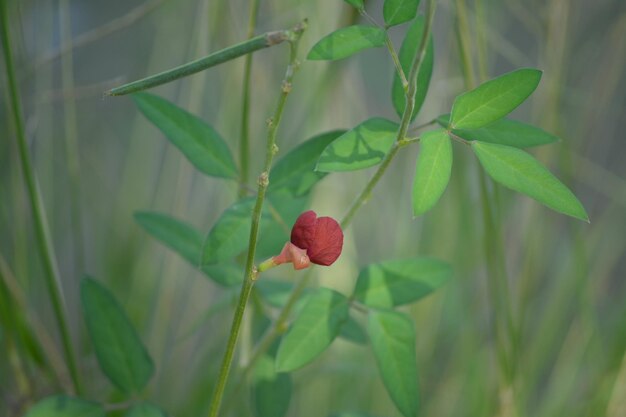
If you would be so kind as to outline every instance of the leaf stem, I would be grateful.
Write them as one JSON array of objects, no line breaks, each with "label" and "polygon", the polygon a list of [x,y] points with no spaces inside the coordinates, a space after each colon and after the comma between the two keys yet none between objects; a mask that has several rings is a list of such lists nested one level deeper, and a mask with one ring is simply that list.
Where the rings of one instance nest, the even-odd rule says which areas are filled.
[{"label": "leaf stem", "polygon": [[[243,89],[242,98],[241,121],[240,144],[239,149],[240,171],[240,180],[239,197],[243,197],[247,194],[245,184],[247,184],[249,179],[249,133],[250,111],[250,84],[252,64],[252,54],[247,54],[245,58],[244,67]],[[259,0],[250,0],[250,11],[247,36],[248,40],[252,39],[254,34],[259,6]]]},{"label": "leaf stem", "polygon": [[190,75],[206,69],[253,52],[288,41],[297,28],[292,29],[268,32],[211,54],[207,56],[169,70],[114,88],[105,94],[115,96],[130,94],[170,82]]},{"label": "leaf stem", "polygon": [[256,249],[261,215],[264,201],[269,182],[270,171],[273,159],[277,151],[276,140],[277,130],[281,120],[287,99],[292,87],[292,80],[299,63],[297,59],[297,50],[300,37],[302,33],[306,28],[306,21],[304,21],[285,34],[290,46],[290,60],[281,87],[281,92],[275,112],[272,118],[268,120],[268,134],[265,163],[258,180],[258,191],[252,217],[252,224],[250,234],[248,252],[246,260],[245,274],[237,307],[234,315],[226,350],[224,355],[209,411],[209,417],[217,417],[226,385],[236,346],[240,328],[250,294],[259,273],[254,265],[254,260]]},{"label": "leaf stem", "polygon": [[42,200],[28,148],[21,112],[21,105],[13,61],[9,28],[8,10],[5,0],[0,0],[0,22],[3,51],[6,69],[10,103],[14,119],[19,156],[35,222],[34,226],[37,237],[37,244],[43,264],[48,292],[60,333],[65,359],[67,363],[75,392],[80,395],[82,390],[66,318],[65,307],[61,284]]}]

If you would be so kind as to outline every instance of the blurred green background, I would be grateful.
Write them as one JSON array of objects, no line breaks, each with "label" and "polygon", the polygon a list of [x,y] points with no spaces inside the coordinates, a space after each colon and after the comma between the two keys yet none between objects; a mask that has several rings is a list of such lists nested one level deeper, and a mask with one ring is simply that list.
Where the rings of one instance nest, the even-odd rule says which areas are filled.
[{"label": "blurred green background", "polygon": [[[514,390],[520,416],[626,416],[626,177],[624,140],[626,104],[626,3],[622,0],[441,0],[434,20],[435,67],[429,93],[416,123],[427,122],[445,111],[467,84],[459,51],[459,39],[466,43],[477,82],[520,67],[537,67],[545,72],[537,92],[512,115],[562,137],[562,142],[531,151],[576,193],[590,214],[591,225],[562,216],[527,198],[503,189],[495,190],[506,271],[501,278],[509,284],[509,305],[518,334],[517,372],[512,390],[502,385],[495,352],[494,309],[488,294],[476,160],[464,147],[456,146],[451,184],[436,208],[421,218],[411,219],[410,190],[418,147],[405,147],[346,233],[343,256],[330,268],[316,268],[314,283],[350,293],[361,265],[387,259],[429,255],[449,261],[455,269],[454,278],[444,289],[408,309],[416,323],[422,416],[472,416],[515,415],[508,405]],[[115,390],[101,375],[80,312],[77,283],[87,273],[104,282],[122,303],[156,362],[157,370],[147,396],[175,416],[204,415],[230,326],[232,307],[205,314],[225,291],[147,235],[132,220],[136,210],[156,210],[184,219],[205,232],[237,195],[236,183],[202,176],[140,115],[129,98],[102,97],[109,88],[183,63],[245,39],[249,1],[187,0],[26,0],[9,2],[12,36],[28,138],[52,235],[80,368],[90,398],[115,403]],[[34,240],[33,220],[21,172],[3,70],[0,76],[0,272],[21,313],[42,345],[46,359],[40,364],[10,343],[0,327],[0,416],[19,416],[31,402],[70,386]],[[382,47],[339,62],[302,62],[277,140],[282,153],[321,131],[352,127],[372,115],[396,119],[389,97],[394,66]],[[289,416],[314,417],[350,410],[381,416],[399,416],[378,377],[371,349],[339,340],[318,361],[297,372]],[[213,124],[236,153],[240,129],[243,58],[153,90]],[[256,33],[289,27],[306,17],[310,25],[302,41],[301,57],[322,35],[362,19],[340,0],[299,1],[261,0]],[[252,76],[252,174],[260,170],[265,143],[265,120],[273,110],[287,58],[286,45],[255,52]],[[322,215],[341,216],[372,174],[372,170],[326,176],[311,196],[310,207]],[[381,22],[382,1],[367,1],[367,11]],[[245,395],[235,409],[237,415],[250,415]],[[407,26],[391,29],[397,49]],[[285,268],[284,279],[296,280],[300,275]],[[244,338],[241,346],[244,359],[252,343]]]}]

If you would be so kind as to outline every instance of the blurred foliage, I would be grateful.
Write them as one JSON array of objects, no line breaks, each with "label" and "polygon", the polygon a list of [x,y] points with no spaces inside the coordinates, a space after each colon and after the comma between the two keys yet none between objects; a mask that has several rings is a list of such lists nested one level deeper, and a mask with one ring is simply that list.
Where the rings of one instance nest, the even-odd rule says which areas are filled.
[{"label": "blurred foliage", "polygon": [[[24,0],[10,3],[13,39],[28,136],[59,264],[72,333],[89,398],[116,404],[120,395],[100,374],[80,310],[79,279],[87,273],[103,280],[123,305],[155,361],[156,375],[148,388],[149,398],[175,416],[196,416],[205,413],[230,323],[231,308],[210,308],[232,296],[142,231],[133,221],[133,212],[147,210],[168,213],[206,231],[237,196],[237,185],[201,176],[138,112],[129,98],[102,98],[102,92],[116,85],[167,69],[245,39],[248,2],[207,0],[79,1]],[[466,89],[455,28],[460,18],[467,21],[471,36],[465,38],[478,81],[524,66],[541,68],[545,74],[537,93],[513,115],[519,120],[530,122],[563,139],[533,153],[574,190],[589,212],[591,225],[560,216],[527,198],[496,187],[497,219],[503,239],[511,307],[518,346],[514,385],[521,416],[626,416],[626,256],[626,167],[626,148],[621,137],[626,128],[626,7],[623,0],[467,0],[441,0],[436,16],[434,38],[435,60],[431,87],[417,122],[428,122],[450,106],[453,96]],[[400,155],[346,233],[344,254],[332,268],[316,270],[317,282],[346,294],[351,291],[361,266],[378,260],[433,255],[454,265],[454,278],[439,292],[407,310],[416,322],[418,366],[420,370],[421,416],[458,416],[513,415],[505,406],[512,392],[499,390],[493,319],[485,274],[476,161],[457,151],[450,186],[435,210],[413,221],[409,194],[417,147],[409,147]],[[18,416],[35,400],[69,386],[35,245],[31,217],[13,137],[3,71],[0,82],[0,416]],[[338,63],[302,62],[278,138],[281,155],[319,132],[352,127],[372,116],[395,117],[390,94],[394,69],[381,48]],[[324,416],[343,411],[361,411],[380,416],[398,415],[379,379],[371,349],[339,340],[318,362],[295,373],[289,416]],[[238,60],[153,90],[209,122],[235,150],[239,135],[243,60]],[[308,16],[302,55],[321,37],[342,26],[364,21],[341,0],[261,1],[257,33],[289,27]],[[265,124],[277,97],[286,60],[285,47],[279,46],[254,54],[251,129],[252,156],[263,154]],[[318,184],[310,207],[323,215],[341,216],[369,176],[357,172],[328,175]],[[367,1],[367,8],[376,16],[382,15],[382,1]],[[241,355],[245,359],[253,342],[253,336],[242,338]],[[392,40],[399,47],[405,27],[392,28]],[[247,416],[252,397],[232,407]],[[253,157],[251,173],[260,170],[262,159]],[[296,280],[299,275],[285,269],[281,278]]]}]

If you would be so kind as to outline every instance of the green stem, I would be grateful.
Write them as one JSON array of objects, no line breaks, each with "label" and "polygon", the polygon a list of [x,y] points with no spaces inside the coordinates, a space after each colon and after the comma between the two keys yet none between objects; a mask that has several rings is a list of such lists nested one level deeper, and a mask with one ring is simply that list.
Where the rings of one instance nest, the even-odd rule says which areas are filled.
[{"label": "green stem", "polygon": [[283,42],[289,40],[290,34],[295,32],[296,28],[292,30],[285,30],[269,32],[221,50],[207,56],[172,69],[114,88],[107,93],[107,95],[117,96],[133,93],[147,89],[176,80],[242,56]]},{"label": "green stem", "polygon": [[37,244],[43,264],[48,292],[61,337],[65,359],[66,359],[74,389],[78,395],[82,392],[79,376],[77,369],[65,314],[65,305],[61,288],[61,284],[56,264],[50,235],[44,211],[42,198],[38,188],[25,134],[21,111],[21,106],[11,50],[8,13],[7,6],[5,0],[0,0],[0,20],[2,43],[4,54],[10,100],[16,132],[16,136],[20,159],[35,222],[35,230],[37,237]]},{"label": "green stem", "polygon": [[[245,58],[244,67],[243,92],[242,97],[241,124],[239,155],[240,163],[240,179],[239,196],[244,197],[247,193],[246,187],[249,177],[249,141],[250,85],[252,62],[252,54],[247,54]],[[259,6],[259,0],[251,0],[250,5],[250,14],[248,24],[248,30],[247,37],[249,40],[253,38]]]},{"label": "green stem", "polygon": [[[342,228],[347,227],[360,207],[364,204],[374,188],[387,169],[400,148],[404,146],[403,142],[407,132],[415,103],[416,84],[417,74],[423,60],[430,35],[436,4],[436,0],[429,0],[427,4],[427,17],[421,44],[411,66],[409,87],[406,94],[407,103],[397,135],[395,143],[373,176],[351,206],[340,222]],[[257,346],[255,352],[243,371],[246,376],[257,361],[269,348],[277,337],[285,331],[288,318],[299,297],[306,287],[312,275],[311,269],[298,283],[280,312],[278,317],[266,335]]]},{"label": "green stem", "polygon": [[408,82],[406,76],[402,67],[397,53],[388,33],[388,28],[381,25],[373,18],[363,9],[360,9],[359,12],[362,16],[366,17],[370,22],[384,31],[385,35],[385,44],[394,64],[397,73],[400,78],[404,91],[407,91],[408,87]]},{"label": "green stem", "polygon": [[238,303],[233,320],[225,354],[224,355],[209,411],[209,417],[217,417],[226,385],[236,346],[240,328],[250,294],[258,273],[254,263],[261,214],[266,193],[269,183],[269,177],[273,159],[277,151],[276,140],[277,130],[280,124],[287,98],[291,90],[293,77],[298,65],[297,56],[297,50],[299,39],[306,26],[306,20],[285,35],[288,37],[290,48],[290,61],[281,87],[282,91],[273,117],[269,120],[268,136],[265,163],[258,180],[258,191],[252,217],[252,221],[244,279]]},{"label": "green stem", "polygon": [[[64,102],[63,110],[64,114],[64,126],[67,167],[69,179],[70,207],[74,238],[73,247],[76,258],[75,264],[81,272],[84,268],[84,244],[82,224],[82,214],[80,208],[80,172],[76,106],[75,98],[71,94]],[[66,91],[74,91],[74,78],[70,7],[67,0],[62,0],[59,5],[59,24],[61,31],[61,47],[68,52],[61,56],[62,88]]]},{"label": "green stem", "polygon": [[396,137],[395,143],[384,159],[371,179],[353,203],[341,222],[342,227],[346,227],[351,222],[353,217],[361,206],[366,203],[373,189],[382,177],[404,141],[409,127],[415,103],[415,97],[417,86],[417,75],[425,56],[428,43],[430,38],[431,30],[436,4],[436,0],[431,0],[427,3],[426,20],[424,30],[419,48],[413,60],[408,78],[409,82],[406,92],[406,105]]}]

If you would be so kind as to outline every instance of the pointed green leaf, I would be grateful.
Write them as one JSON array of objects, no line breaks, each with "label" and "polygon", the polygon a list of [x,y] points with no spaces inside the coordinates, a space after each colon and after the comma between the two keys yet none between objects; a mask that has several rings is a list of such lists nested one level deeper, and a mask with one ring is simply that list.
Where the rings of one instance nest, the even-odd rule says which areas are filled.
[{"label": "pointed green leaf", "polygon": [[416,16],[420,0],[385,0],[383,7],[383,15],[387,27],[398,25],[411,20]]},{"label": "pointed green leaf", "polygon": [[391,311],[373,311],[369,313],[368,330],[371,344],[382,379],[390,396],[400,412],[406,417],[416,417],[419,403],[418,394],[418,386],[417,367],[415,349],[415,335],[414,326],[411,320],[403,314]]},{"label": "pointed green leaf", "polygon": [[473,130],[454,130],[453,133],[469,141],[478,141],[498,144],[520,148],[525,148],[543,145],[557,142],[559,138],[537,127],[517,121],[505,118],[492,123],[485,127]]},{"label": "pointed green leaf", "polygon": [[276,370],[280,372],[290,372],[303,366],[312,361],[328,347],[338,334],[342,323],[348,318],[349,300],[338,292],[325,288],[319,288],[311,295],[289,330],[281,341],[276,360]]},{"label": "pointed green leaf", "polygon": [[395,141],[398,128],[398,124],[382,118],[372,118],[363,122],[334,141],[324,150],[316,166],[316,171],[329,172],[352,171],[374,166],[381,162],[389,151]]},{"label": "pointed green leaf", "polygon": [[237,171],[230,150],[218,133],[201,119],[168,101],[158,96],[147,93],[133,94],[134,101],[139,109],[187,158],[197,169],[208,176],[237,179]]},{"label": "pointed green leaf", "polygon": [[151,235],[179,254],[193,266],[198,267],[200,260],[200,256],[202,244],[202,235],[190,225],[167,215],[155,212],[136,212],[134,215],[135,221]]},{"label": "pointed green leaf", "polygon": [[78,398],[62,395],[58,395],[45,398],[37,403],[28,410],[24,417],[105,417],[105,413],[100,404]]},{"label": "pointed green leaf", "polygon": [[139,393],[145,386],[153,374],[154,370],[153,362],[130,321],[117,301],[109,291],[98,282],[90,278],[86,278],[81,281],[80,294],[84,316],[89,334],[94,346],[97,358],[103,372],[113,384],[126,393]]},{"label": "pointed green leaf", "polygon": [[[399,60],[406,77],[408,77],[413,60],[418,51],[423,34],[424,26],[424,16],[418,16],[410,26],[406,34],[399,52]],[[425,100],[428,91],[434,64],[434,49],[432,36],[431,36],[421,65],[417,76],[416,87],[415,104],[411,120],[415,119]],[[395,71],[392,87],[392,103],[397,114],[401,118],[406,106],[406,95],[400,78]]]},{"label": "pointed green leaf", "polygon": [[[503,118],[481,128],[475,129],[456,129],[451,132],[468,141],[478,141],[498,144],[520,148],[525,148],[544,145],[559,141],[558,137],[547,132],[535,126],[507,118]],[[450,114],[444,114],[439,116],[436,120],[442,127],[447,128],[449,123]]]},{"label": "pointed green leaf", "polygon": [[339,337],[357,344],[361,344],[362,345],[367,343],[368,339],[364,329],[353,317],[349,316],[347,320],[342,324],[340,332]]},{"label": "pointed green leaf", "polygon": [[259,360],[255,368],[253,391],[256,416],[261,417],[282,417],[286,415],[289,407],[293,386],[290,375],[286,373],[277,373],[274,368],[274,359],[268,355],[264,355]]},{"label": "pointed green leaf", "polygon": [[201,264],[203,268],[207,265],[210,265],[230,260],[237,255],[245,250],[248,246],[249,235],[251,226],[251,216],[255,201],[253,198],[246,198],[235,203],[225,210],[211,229],[204,243],[202,250]]},{"label": "pointed green leaf", "polygon": [[364,6],[363,0],[343,0],[347,3],[353,7],[359,10],[361,10],[365,7]]},{"label": "pointed green leaf", "polygon": [[327,174],[320,172],[315,172],[315,166],[323,150],[333,141],[347,131],[343,130],[336,130],[330,132],[321,134],[312,138],[293,149],[278,161],[271,172],[269,190],[270,192],[280,189],[285,189],[295,196],[302,196],[309,192],[316,183],[323,178]]},{"label": "pointed green leaf", "polygon": [[308,60],[336,60],[345,58],[363,50],[371,48],[384,46],[385,42],[385,31],[378,27],[359,25],[354,25],[334,31],[317,42],[310,51],[307,57]]},{"label": "pointed green leaf", "polygon": [[370,307],[388,308],[410,303],[417,301],[433,292],[447,282],[451,276],[451,268],[446,262],[429,258],[416,258],[401,260],[391,260],[368,265],[359,274],[353,297],[358,301]]},{"label": "pointed green leaf", "polygon": [[584,208],[574,194],[543,166],[529,154],[521,150],[507,146],[482,142],[472,142],[472,147],[485,171],[497,182],[511,189],[527,195],[556,211],[588,222],[588,216]]},{"label": "pointed green leaf", "polygon": [[442,114],[438,116],[435,120],[437,124],[446,129],[448,129],[449,125],[450,117],[450,113],[445,113],[447,114]]},{"label": "pointed green leaf", "polygon": [[147,402],[143,402],[134,405],[126,411],[125,417],[167,417],[167,414],[165,412],[155,405]]},{"label": "pointed green leaf", "polygon": [[413,215],[418,216],[424,213],[433,207],[437,202],[445,190],[450,179],[452,164],[452,148],[450,139],[444,128],[424,133],[420,139],[420,152],[417,160],[412,195]]},{"label": "pointed green leaf", "polygon": [[531,95],[538,85],[541,78],[542,72],[535,69],[524,68],[507,73],[484,83],[475,89],[458,96],[454,102],[451,114],[451,128],[456,129],[476,129],[487,125],[505,116],[515,109]]}]

